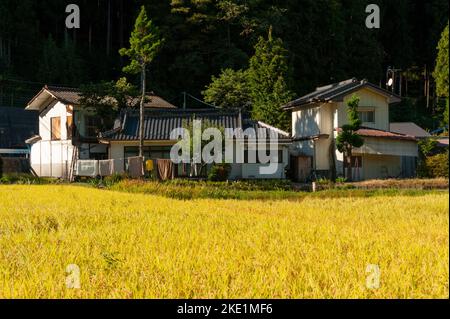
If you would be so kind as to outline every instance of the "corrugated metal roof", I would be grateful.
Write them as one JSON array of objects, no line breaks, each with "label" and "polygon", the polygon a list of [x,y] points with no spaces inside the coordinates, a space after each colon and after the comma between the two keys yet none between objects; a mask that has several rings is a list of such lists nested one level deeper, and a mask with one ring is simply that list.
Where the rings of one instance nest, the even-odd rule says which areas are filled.
[{"label": "corrugated metal roof", "polygon": [[422,138],[429,137],[432,135],[426,131],[419,126],[412,122],[396,122],[394,123],[390,123],[390,131],[393,132],[408,135],[413,136],[417,138]]},{"label": "corrugated metal roof", "polygon": [[313,103],[326,102],[330,102],[338,100],[351,93],[361,88],[365,87],[369,87],[378,92],[392,98],[392,102],[400,102],[400,97],[378,86],[371,83],[364,79],[360,80],[353,78],[348,80],[316,88],[316,90],[297,99],[290,102],[282,107],[285,109],[290,109],[296,107]]},{"label": "corrugated metal roof", "polygon": [[[250,119],[242,116],[238,110],[207,109],[203,110],[186,110],[179,109],[175,110],[147,111],[145,115],[144,126],[144,140],[170,140],[170,133],[174,130],[182,128],[196,119],[209,122],[213,125],[225,129],[240,129],[245,130],[248,128],[253,128],[257,134],[264,134],[268,137],[272,135],[284,140],[290,140],[289,134],[276,128],[270,126],[261,122],[254,121]],[[120,141],[134,141],[139,139],[139,116],[137,112],[129,110],[122,115],[122,128],[102,133],[101,137],[109,140]],[[243,137],[243,134],[238,134],[238,138]]]}]

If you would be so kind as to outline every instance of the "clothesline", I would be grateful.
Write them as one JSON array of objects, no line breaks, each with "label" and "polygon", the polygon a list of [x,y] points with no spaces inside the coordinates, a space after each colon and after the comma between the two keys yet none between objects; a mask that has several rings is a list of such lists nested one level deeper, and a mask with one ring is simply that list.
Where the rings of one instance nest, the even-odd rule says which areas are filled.
[{"label": "clothesline", "polygon": [[[76,175],[79,176],[89,177],[104,176],[110,176],[117,171],[116,166],[117,161],[127,160],[128,164],[126,168],[131,177],[138,178],[145,175],[144,164],[148,171],[152,171],[156,169],[162,179],[173,178],[174,174],[173,162],[169,159],[151,159],[144,161],[145,157],[136,156],[132,157],[101,160],[77,160],[76,167]],[[151,164],[147,163],[151,160]]]}]

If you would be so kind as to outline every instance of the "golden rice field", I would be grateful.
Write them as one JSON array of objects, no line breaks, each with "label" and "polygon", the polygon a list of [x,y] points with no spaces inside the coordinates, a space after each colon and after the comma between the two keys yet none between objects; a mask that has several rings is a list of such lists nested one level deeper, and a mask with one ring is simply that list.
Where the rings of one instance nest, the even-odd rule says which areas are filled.
[{"label": "golden rice field", "polygon": [[[305,198],[299,202],[279,201],[197,200],[183,201],[148,195],[123,193],[73,186],[18,186],[0,186],[0,298],[416,298],[449,298],[449,221],[448,192],[412,196],[356,198]],[[80,270],[80,280],[75,282],[76,271],[66,267],[74,263]],[[74,282],[80,283],[80,289],[73,289]]]}]

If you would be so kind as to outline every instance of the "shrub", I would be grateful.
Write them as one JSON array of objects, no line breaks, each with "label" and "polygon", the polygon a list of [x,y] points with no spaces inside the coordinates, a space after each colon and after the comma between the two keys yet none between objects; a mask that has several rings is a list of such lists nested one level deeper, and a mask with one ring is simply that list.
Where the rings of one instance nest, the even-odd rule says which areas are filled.
[{"label": "shrub", "polygon": [[231,171],[231,165],[227,163],[223,164],[214,164],[211,169],[208,175],[208,180],[213,181],[226,181]]},{"label": "shrub", "polygon": [[449,178],[449,152],[447,152],[428,157],[424,161],[423,173],[428,177],[436,178],[437,177],[442,177]]},{"label": "shrub", "polygon": [[0,157],[0,178],[2,177],[3,173],[3,160],[1,155]]},{"label": "shrub", "polygon": [[346,182],[347,180],[347,178],[343,177],[337,177],[336,179],[336,183],[341,184]]},{"label": "shrub", "polygon": [[120,182],[121,181],[124,179],[124,176],[118,173],[114,173],[113,175],[105,177],[103,180],[104,184],[108,187]]},{"label": "shrub", "polygon": [[16,173],[12,173],[14,174],[3,174],[3,175],[0,179],[0,184],[23,184],[27,185],[36,184],[53,184],[59,180],[56,179],[46,178],[42,178],[34,176],[30,174],[26,174],[22,173],[18,174]]}]

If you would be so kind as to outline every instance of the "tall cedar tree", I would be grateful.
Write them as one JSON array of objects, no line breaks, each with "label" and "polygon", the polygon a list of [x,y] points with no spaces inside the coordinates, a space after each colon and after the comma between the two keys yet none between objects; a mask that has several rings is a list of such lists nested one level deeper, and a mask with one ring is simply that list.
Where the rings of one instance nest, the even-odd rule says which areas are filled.
[{"label": "tall cedar tree", "polygon": [[144,135],[144,105],[146,94],[146,78],[147,66],[152,62],[159,50],[163,42],[159,35],[159,30],[148,17],[144,6],[142,6],[140,13],[136,20],[134,31],[132,31],[130,39],[130,49],[122,48],[119,52],[121,55],[130,57],[131,63],[122,70],[125,72],[133,74],[141,73],[141,90],[140,113],[139,138],[139,156],[143,157]]},{"label": "tall cedar tree", "polygon": [[272,37],[272,29],[270,26],[267,40],[262,37],[260,37],[255,47],[255,54],[250,60],[250,66],[248,72],[248,78],[252,101],[252,114],[254,118],[279,128],[286,130],[290,130],[290,118],[288,114],[281,109],[281,106],[293,99],[294,95],[288,88],[287,82],[288,76],[288,67],[287,50],[283,47],[283,43],[281,39]]},{"label": "tall cedar tree", "polygon": [[348,115],[348,124],[342,126],[342,130],[338,135],[336,139],[336,146],[339,151],[344,154],[344,159],[347,163],[347,172],[346,176],[348,181],[352,181],[352,152],[353,148],[358,148],[364,145],[364,141],[362,138],[357,132],[360,128],[361,124],[358,114],[358,107],[360,99],[354,94],[351,99],[347,102],[348,107],[347,111]]},{"label": "tall cedar tree", "polygon": [[441,97],[446,98],[446,106],[445,111],[443,117],[443,124],[448,126],[449,116],[449,26],[448,23],[442,34],[437,49],[438,49],[438,53],[435,70],[433,76],[436,82],[436,92],[437,96]]}]

